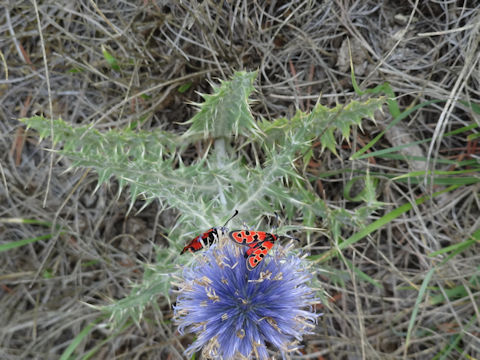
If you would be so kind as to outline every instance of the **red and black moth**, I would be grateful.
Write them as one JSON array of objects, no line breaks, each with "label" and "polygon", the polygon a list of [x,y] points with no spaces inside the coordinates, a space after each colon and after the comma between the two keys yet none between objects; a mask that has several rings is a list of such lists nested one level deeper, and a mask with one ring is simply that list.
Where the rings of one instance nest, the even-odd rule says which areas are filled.
[{"label": "red and black moth", "polygon": [[247,270],[251,271],[257,267],[266,256],[269,251],[273,248],[275,242],[280,238],[290,238],[299,241],[299,239],[287,236],[281,236],[261,231],[241,230],[235,230],[230,232],[229,233],[229,238],[237,244],[240,245],[247,245],[249,248],[245,254]]},{"label": "red and black moth", "polygon": [[196,252],[202,249],[206,246],[209,246],[213,244],[215,240],[219,238],[219,236],[224,235],[228,230],[226,226],[230,220],[238,214],[238,210],[235,210],[235,212],[226,222],[223,226],[219,227],[215,227],[211,228],[197,237],[191,240],[183,249],[180,254],[181,255],[188,251],[192,252]]}]

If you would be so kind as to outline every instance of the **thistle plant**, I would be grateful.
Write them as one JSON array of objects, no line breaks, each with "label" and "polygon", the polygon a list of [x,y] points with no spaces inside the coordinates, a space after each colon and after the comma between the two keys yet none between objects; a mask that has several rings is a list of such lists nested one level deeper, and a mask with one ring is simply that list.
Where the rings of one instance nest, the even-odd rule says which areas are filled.
[{"label": "thistle plant", "polygon": [[186,350],[187,356],[203,348],[204,357],[222,359],[247,358],[268,359],[266,343],[271,344],[283,353],[287,353],[296,350],[304,334],[310,333],[315,326],[318,315],[313,310],[313,304],[318,301],[309,285],[313,275],[308,262],[289,251],[290,249],[277,246],[271,255],[252,271],[248,272],[243,251],[237,246],[224,239],[224,245],[213,246],[198,256],[193,264],[185,267],[176,284],[178,295],[175,311],[175,317],[180,333],[191,332],[196,334],[196,340]]},{"label": "thistle plant", "polygon": [[[232,79],[213,86],[213,94],[203,95],[205,102],[198,104],[199,112],[188,122],[189,128],[183,135],[162,130],[134,131],[129,128],[100,132],[90,126],[73,126],[60,119],[51,121],[39,116],[23,120],[29,127],[38,131],[41,138],[48,138],[53,134],[52,142],[59,154],[73,161],[72,167],[94,168],[98,174],[98,186],[113,179],[118,180],[119,192],[128,187],[132,206],[138,198],[143,199],[146,207],[152,201],[158,201],[161,207],[175,209],[179,216],[177,223],[168,234],[169,246],[157,250],[157,264],[145,265],[144,281],[133,287],[131,295],[114,303],[109,309],[115,322],[124,322],[129,315],[138,322],[145,307],[161,294],[169,299],[171,274],[176,271],[176,265],[192,262],[192,256],[178,255],[188,241],[209,228],[223,224],[226,219],[223,214],[230,213],[232,209],[238,209],[243,220],[250,224],[259,223],[263,216],[282,209],[285,222],[301,219],[305,227],[315,227],[321,219],[333,229],[338,229],[343,223],[356,223],[375,210],[375,188],[368,187],[368,204],[349,212],[333,210],[311,189],[310,180],[302,172],[302,163],[307,164],[313,155],[312,143],[320,140],[322,148],[335,152],[339,137],[348,138],[353,126],[360,125],[364,118],[373,119],[373,113],[382,107],[385,98],[373,98],[328,108],[318,103],[309,114],[299,110],[292,118],[266,119],[255,119],[250,110],[250,100],[256,73],[237,72]],[[202,157],[186,165],[183,160],[185,147],[193,143],[209,139],[214,143]],[[247,148],[262,156],[250,157]],[[242,353],[247,353],[247,348],[234,348]],[[279,228],[279,234],[287,229]],[[286,277],[288,272],[280,270]],[[337,230],[333,237],[338,238]]]}]

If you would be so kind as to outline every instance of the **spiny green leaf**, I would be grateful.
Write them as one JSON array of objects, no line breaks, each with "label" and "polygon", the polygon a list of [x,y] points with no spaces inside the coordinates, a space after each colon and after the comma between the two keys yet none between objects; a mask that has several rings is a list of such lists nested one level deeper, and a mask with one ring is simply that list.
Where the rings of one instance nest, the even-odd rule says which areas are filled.
[{"label": "spiny green leaf", "polygon": [[336,154],[336,147],[335,132],[338,130],[344,138],[349,138],[352,126],[356,125],[360,125],[363,118],[368,118],[372,119],[375,111],[380,109],[386,99],[381,97],[379,98],[373,98],[363,102],[357,101],[353,101],[346,105],[339,105],[330,109],[318,103],[310,113],[305,113],[299,110],[292,119],[281,118],[271,121],[264,119],[259,123],[259,127],[263,134],[265,134],[264,139],[265,146],[270,146],[274,143],[283,146],[296,147],[297,151],[318,137],[321,140],[322,150],[326,148]]},{"label": "spiny green leaf", "polygon": [[204,103],[198,104],[199,112],[186,124],[191,124],[189,130],[184,134],[184,138],[212,138],[236,136],[241,135],[248,136],[259,131],[251,113],[248,99],[250,94],[254,91],[253,82],[256,77],[256,72],[236,72],[230,81],[221,81],[220,86],[212,85],[214,93],[210,95],[201,94],[204,99]]}]

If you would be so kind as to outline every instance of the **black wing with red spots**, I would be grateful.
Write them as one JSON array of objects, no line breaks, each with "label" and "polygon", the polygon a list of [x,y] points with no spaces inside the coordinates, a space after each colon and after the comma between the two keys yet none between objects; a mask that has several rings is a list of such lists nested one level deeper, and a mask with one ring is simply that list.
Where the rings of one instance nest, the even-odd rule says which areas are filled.
[{"label": "black wing with red spots", "polygon": [[181,252],[180,255],[181,255],[188,251],[195,252],[196,252],[204,248],[204,246],[208,246],[212,244],[213,244],[218,233],[216,228],[212,228],[195,238],[190,241],[184,248]]},{"label": "black wing with red spots", "polygon": [[257,267],[273,247],[275,242],[280,238],[288,238],[299,241],[297,238],[286,236],[280,236],[262,231],[240,230],[236,230],[229,233],[229,238],[235,243],[239,245],[245,245],[249,247],[245,253],[247,268],[250,271]]},{"label": "black wing with red spots", "polygon": [[250,272],[257,267],[266,256],[269,251],[274,247],[274,243],[269,241],[263,241],[251,249],[249,249],[245,255],[247,256],[246,263],[247,268]]},{"label": "black wing with red spots", "polygon": [[227,220],[223,226],[219,227],[215,227],[211,228],[197,237],[191,240],[183,249],[180,254],[181,255],[188,251],[196,252],[202,249],[206,246],[209,246],[213,244],[215,240],[220,236],[219,231],[222,235],[229,231],[226,227],[227,223],[238,214],[238,210],[235,210],[234,214]]},{"label": "black wing with red spots", "polygon": [[229,238],[237,244],[242,245],[249,245],[262,242],[267,240],[273,242],[277,239],[276,235],[268,233],[262,231],[240,230],[236,230],[229,233]]}]

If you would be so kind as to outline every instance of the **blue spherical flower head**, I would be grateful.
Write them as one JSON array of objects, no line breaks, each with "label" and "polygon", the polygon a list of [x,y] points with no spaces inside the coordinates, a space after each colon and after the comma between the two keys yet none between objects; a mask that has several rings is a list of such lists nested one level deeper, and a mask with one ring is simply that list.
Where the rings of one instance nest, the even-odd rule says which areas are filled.
[{"label": "blue spherical flower head", "polygon": [[307,266],[306,261],[291,253],[277,244],[267,257],[252,271],[247,270],[245,255],[247,248],[234,245],[228,241],[222,246],[213,246],[196,258],[194,264],[184,269],[182,278],[178,286],[178,296],[174,316],[179,328],[180,333],[189,332],[195,333],[197,338],[186,351],[187,356],[203,348],[203,353],[206,357],[218,359],[248,358],[267,359],[268,355],[266,345],[269,344],[284,353],[296,350],[303,335],[312,331],[319,315],[313,312],[312,304],[318,301],[309,285],[312,275]]}]

